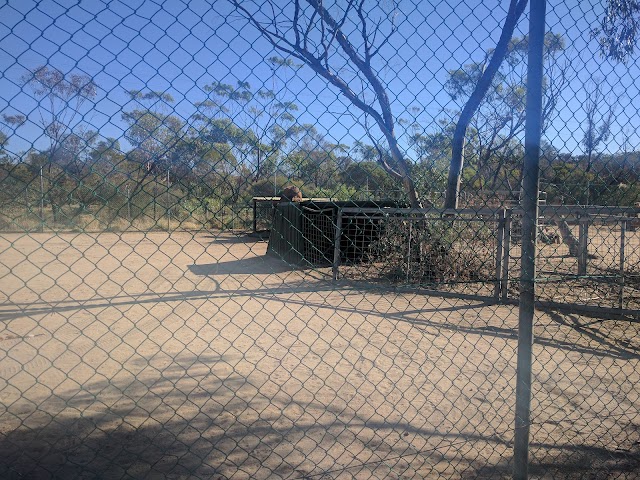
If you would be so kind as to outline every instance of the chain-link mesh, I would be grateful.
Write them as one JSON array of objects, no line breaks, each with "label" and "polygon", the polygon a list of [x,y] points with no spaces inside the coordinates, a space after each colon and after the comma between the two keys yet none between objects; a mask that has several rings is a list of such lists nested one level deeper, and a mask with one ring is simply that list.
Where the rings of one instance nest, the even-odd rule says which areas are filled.
[{"label": "chain-link mesh", "polygon": [[524,477],[513,453],[521,427],[515,414],[518,335],[527,307],[516,305],[525,287],[535,281],[536,300],[527,471],[533,478],[638,478],[640,470],[640,108],[640,54],[635,46],[640,10],[636,1],[547,2],[546,12],[535,278],[526,279],[527,222],[535,212],[526,209],[525,128],[535,109],[526,106],[530,19],[528,2],[423,2],[415,0],[273,1],[89,1],[35,2],[23,0],[0,5],[0,442],[0,478],[495,478]]}]

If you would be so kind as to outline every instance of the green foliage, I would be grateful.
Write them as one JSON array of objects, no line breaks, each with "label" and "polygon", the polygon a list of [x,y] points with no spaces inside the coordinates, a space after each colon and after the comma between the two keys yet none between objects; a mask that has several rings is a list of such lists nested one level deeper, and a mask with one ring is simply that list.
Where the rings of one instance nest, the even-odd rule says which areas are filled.
[{"label": "green foliage", "polygon": [[[517,198],[521,182],[521,168],[523,153],[522,141],[524,135],[526,88],[526,59],[529,41],[527,35],[520,37],[513,37],[509,43],[506,56],[467,131],[463,177],[463,183],[467,190],[486,192],[506,191],[512,199]],[[548,32],[545,36],[544,46],[545,68],[543,108],[543,125],[547,124],[558,100],[559,93],[566,83],[566,66],[560,63],[560,59],[565,49],[565,40],[561,35]],[[469,98],[492,55],[493,50],[487,50],[482,60],[470,63],[459,69],[451,70],[445,88],[453,100]],[[452,135],[453,127],[445,125],[443,131],[449,139]],[[423,138],[416,138],[417,147],[422,147]]]},{"label": "green foliage", "polygon": [[44,133],[49,139],[49,154],[52,156],[56,154],[62,142],[75,132],[79,127],[77,119],[84,104],[96,97],[98,88],[92,78],[85,74],[71,73],[67,74],[55,68],[46,65],[29,70],[22,77],[23,86],[29,87],[34,96],[40,100],[37,107],[39,121]]},{"label": "green foliage", "polygon": [[608,0],[607,3],[606,13],[600,22],[600,26],[592,30],[592,35],[598,38],[600,49],[602,55],[624,63],[634,52],[640,26],[640,3],[636,0]]},{"label": "green foliage", "polygon": [[[399,167],[390,151],[379,146],[358,142],[349,147],[332,139],[317,126],[298,122],[299,106],[273,89],[254,89],[246,82],[226,83],[215,81],[204,87],[207,97],[194,104],[195,114],[185,119],[176,113],[171,93],[146,89],[127,91],[130,101],[121,115],[127,127],[123,140],[106,138],[79,121],[64,124],[64,108],[78,108],[96,94],[97,86],[81,75],[63,73],[45,66],[28,73],[23,80],[36,97],[53,100],[42,112],[40,125],[50,141],[48,147],[13,155],[7,152],[8,143],[27,118],[3,113],[0,135],[0,178],[4,187],[0,197],[4,205],[17,201],[21,206],[15,218],[33,218],[55,228],[85,228],[89,216],[97,220],[101,228],[162,227],[179,224],[214,228],[248,226],[247,213],[253,196],[277,196],[286,185],[297,185],[305,196],[349,200],[406,199],[402,184],[381,166]],[[526,51],[527,37],[513,38],[507,60],[487,98],[475,123],[469,128],[463,181],[467,188],[479,193],[509,189],[512,198],[517,197],[521,173],[522,146],[520,136],[525,90],[521,63]],[[592,203],[632,206],[640,198],[639,156],[636,152],[574,156],[558,152],[545,145],[541,183],[549,202],[573,203],[581,200],[588,189]],[[408,168],[421,196],[444,191],[451,152],[452,123],[442,122],[438,131],[426,132],[419,124],[409,125],[409,147],[415,159]],[[457,250],[450,232],[437,222],[420,231],[423,255],[438,257],[440,249],[448,255]],[[453,97],[466,95],[484,66],[479,61],[452,72],[447,87]],[[545,41],[549,59],[564,49],[563,37],[548,33]],[[290,59],[270,59],[273,68],[298,68]],[[390,252],[396,240],[390,240],[386,252]]]}]

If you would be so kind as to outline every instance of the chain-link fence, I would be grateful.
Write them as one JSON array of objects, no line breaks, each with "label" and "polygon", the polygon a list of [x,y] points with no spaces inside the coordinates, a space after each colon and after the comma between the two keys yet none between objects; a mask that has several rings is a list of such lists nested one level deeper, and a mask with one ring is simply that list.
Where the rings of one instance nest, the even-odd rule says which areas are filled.
[{"label": "chain-link fence", "polygon": [[640,6],[632,0],[462,2],[384,1],[83,1],[39,2],[7,1],[0,6],[0,455],[0,478],[601,478],[639,478],[640,468],[640,77],[637,42]]}]

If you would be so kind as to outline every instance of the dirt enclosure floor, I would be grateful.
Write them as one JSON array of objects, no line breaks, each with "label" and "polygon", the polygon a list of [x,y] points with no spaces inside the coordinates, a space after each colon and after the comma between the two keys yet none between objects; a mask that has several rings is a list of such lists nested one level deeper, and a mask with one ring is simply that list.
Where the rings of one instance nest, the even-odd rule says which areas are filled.
[{"label": "dirt enclosure floor", "polygon": [[[248,237],[214,233],[2,234],[0,243],[0,478],[510,478],[512,466],[518,308],[331,280],[329,270],[294,270],[278,259],[265,256],[266,243]],[[530,467],[531,478],[640,478],[640,325],[633,321],[587,317],[553,311],[538,311],[535,332]]]}]

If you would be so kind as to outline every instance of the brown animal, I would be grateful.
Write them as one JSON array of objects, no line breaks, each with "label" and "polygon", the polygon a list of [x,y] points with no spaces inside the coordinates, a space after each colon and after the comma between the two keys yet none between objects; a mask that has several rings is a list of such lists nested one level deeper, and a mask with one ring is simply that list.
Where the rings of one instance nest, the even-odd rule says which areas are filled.
[{"label": "brown animal", "polygon": [[280,201],[283,202],[300,202],[303,198],[301,190],[295,186],[287,186],[282,190]]}]

